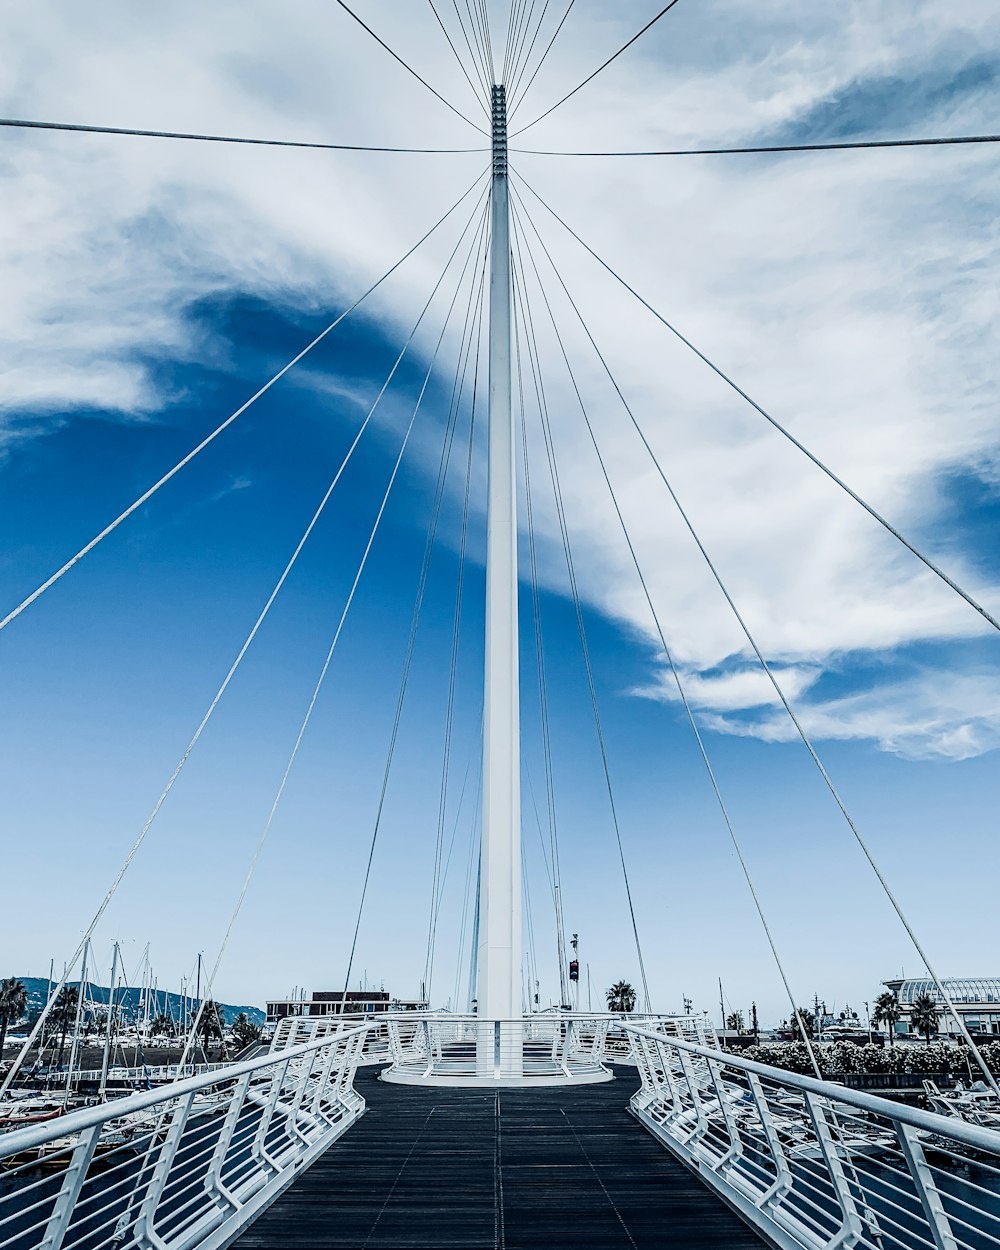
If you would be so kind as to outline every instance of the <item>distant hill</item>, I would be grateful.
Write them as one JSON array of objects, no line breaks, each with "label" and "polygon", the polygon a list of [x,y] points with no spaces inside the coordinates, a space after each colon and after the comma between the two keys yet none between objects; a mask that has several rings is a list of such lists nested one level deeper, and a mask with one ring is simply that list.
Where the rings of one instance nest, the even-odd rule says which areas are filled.
[{"label": "distant hill", "polygon": [[[34,1018],[43,1008],[50,991],[50,983],[46,978],[20,977],[27,993],[29,1018]],[[156,993],[154,1014],[171,1014],[175,1020],[180,1020],[184,1001],[180,994],[161,990]],[[225,1017],[226,1027],[231,1026],[237,1015],[243,1011],[254,1024],[264,1025],[266,1017],[264,1011],[255,1006],[218,1003]],[[118,994],[118,1002],[125,1020],[138,1016],[142,991],[138,988],[122,988]],[[106,1006],[110,999],[109,988],[87,982],[87,1000]],[[189,996],[187,1000],[189,1014],[193,1010],[194,998]],[[74,987],[80,982],[67,982]]]}]

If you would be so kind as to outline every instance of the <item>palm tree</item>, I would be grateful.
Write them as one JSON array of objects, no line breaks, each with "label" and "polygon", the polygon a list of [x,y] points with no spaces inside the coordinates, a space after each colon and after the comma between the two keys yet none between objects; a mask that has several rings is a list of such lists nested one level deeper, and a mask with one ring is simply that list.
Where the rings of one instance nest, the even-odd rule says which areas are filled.
[{"label": "palm tree", "polygon": [[929,995],[925,994],[916,997],[912,1003],[910,1020],[913,1028],[923,1034],[928,1045],[930,1044],[932,1033],[937,1033],[939,1018],[939,1014],[934,1000]]},{"label": "palm tree", "polygon": [[802,1036],[801,1020],[807,1038],[812,1038],[815,1034],[815,1015],[807,1008],[799,1007],[788,1019],[786,1026],[792,1033],[793,1037],[800,1040],[805,1040]]},{"label": "palm tree", "polygon": [[171,1016],[161,1012],[151,1022],[151,1031],[153,1035],[162,1035],[173,1037],[175,1033],[175,1023]]},{"label": "palm tree", "polygon": [[742,1033],[745,1027],[745,1021],[742,1011],[737,1010],[726,1016],[726,1029]]},{"label": "palm tree", "polygon": [[75,1022],[79,999],[79,988],[75,986],[65,985],[59,993],[53,1003],[49,1018],[60,1031],[60,1038],[57,1061],[57,1067],[62,1065],[67,1034],[71,1024]]},{"label": "palm tree", "polygon": [[629,1013],[634,1010],[636,999],[636,992],[633,986],[625,981],[619,981],[606,991],[606,998],[609,1010],[613,1012]]},{"label": "palm tree", "polygon": [[202,1013],[199,1028],[202,1038],[203,1049],[207,1057],[211,1037],[215,1036],[221,1039],[224,1031],[224,1017],[221,1006],[211,999],[205,999],[202,1005]]},{"label": "palm tree", "polygon": [[875,1009],[871,1018],[873,1023],[878,1026],[884,1023],[887,1027],[890,1046],[894,1044],[894,1034],[895,1026],[901,1017],[901,1007],[895,994],[888,989],[879,996],[874,1005]]},{"label": "palm tree", "polygon": [[260,1039],[262,1030],[260,1026],[252,1022],[245,1012],[240,1012],[233,1023],[232,1032],[234,1041],[238,1050],[242,1050]]},{"label": "palm tree", "polygon": [[0,979],[0,1060],[1,1060],[9,1023],[18,1023],[25,1014],[27,1006],[27,994],[24,984],[14,977]]}]

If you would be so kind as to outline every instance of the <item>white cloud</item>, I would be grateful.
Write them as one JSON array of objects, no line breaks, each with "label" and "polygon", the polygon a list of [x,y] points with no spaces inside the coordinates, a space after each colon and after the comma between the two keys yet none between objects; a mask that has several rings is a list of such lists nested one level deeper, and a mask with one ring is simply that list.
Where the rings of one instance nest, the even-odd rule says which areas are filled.
[{"label": "white cloud", "polygon": [[[815,738],[875,740],[881,748],[911,759],[966,759],[1000,747],[1000,680],[993,671],[956,675],[924,671],[906,684],[889,684],[870,691],[812,703],[801,714],[805,731]],[[796,736],[786,717],[770,713],[752,722],[708,712],[705,723],[726,733],[743,734],[771,741],[788,741]],[[730,709],[745,705],[730,703]]]},{"label": "white cloud", "polygon": [[[990,151],[948,149],[796,157],[607,161],[516,159],[517,167],[618,270],[847,480],[996,609],[1000,593],[942,526],[944,477],[957,468],[998,480],[998,361],[990,335],[999,315],[996,156]],[[4,215],[0,231],[0,332],[5,344],[5,440],[33,435],[91,406],[146,420],[174,399],[154,378],[149,359],[227,361],[228,347],[190,319],[193,301],[233,290],[313,311],[336,310],[404,251],[480,168],[480,157],[350,156],[6,131],[1,140]],[[624,389],[742,611],[820,737],[867,737],[890,751],[956,757],[991,749],[998,741],[983,682],[898,674],[888,662],[895,647],[982,634],[982,622],[784,442],[605,276],[538,209],[534,215]],[[9,13],[2,81],[6,115],[285,137],[463,146],[480,142],[332,6],[318,1],[297,6],[293,20],[265,6],[179,4],[141,11],[122,2],[86,9],[41,2]],[[967,62],[995,60],[999,39],[991,4],[882,3],[790,13],[786,5],[717,0],[676,10],[614,66],[514,145],[577,148],[723,144],[787,133],[804,117],[870,116],[870,133],[899,127],[876,88],[893,78],[915,131],[960,133],[988,128],[998,97],[989,83],[949,92]],[[744,642],[563,303],[555,301],[637,550],[694,700],[724,731],[782,735]],[[588,600],[650,640],[647,610],[554,350],[546,353],[549,389],[581,585]],[[640,15],[578,5],[517,121],[528,122],[638,27]],[[363,5],[362,12],[462,107],[476,108],[437,28],[417,5]],[[437,239],[372,304],[382,324],[397,331],[415,314],[450,245]],[[849,698],[815,702],[817,675],[852,653],[886,658],[884,673]],[[554,519],[538,487],[543,575],[561,585]]]}]

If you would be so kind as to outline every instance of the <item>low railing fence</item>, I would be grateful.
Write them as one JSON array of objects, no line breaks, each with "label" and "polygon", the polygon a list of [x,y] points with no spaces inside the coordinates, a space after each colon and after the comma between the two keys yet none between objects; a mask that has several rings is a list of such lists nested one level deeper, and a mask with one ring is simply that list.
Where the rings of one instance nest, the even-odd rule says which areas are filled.
[{"label": "low railing fence", "polygon": [[512,1066],[526,1078],[563,1074],[567,1079],[603,1072],[609,1033],[615,1019],[611,1015],[556,1012],[541,1012],[505,1020],[488,1019],[474,1014],[440,1013],[402,1013],[386,1017],[392,1063],[391,1075],[471,1077],[511,1071]]},{"label": "low railing fence", "polygon": [[[223,1071],[233,1065],[225,1062],[146,1065],[125,1066],[121,1065],[109,1067],[105,1079],[110,1083],[133,1082],[157,1082],[170,1081],[211,1072]],[[72,1075],[71,1083],[73,1087],[99,1083],[104,1075],[101,1068],[76,1069]],[[61,1075],[63,1084],[67,1076],[64,1071]]]},{"label": "low railing fence", "polygon": [[380,1012],[371,1014],[353,1013],[287,1017],[278,1022],[271,1040],[270,1049],[275,1052],[316,1038],[332,1036],[345,1030],[365,1025],[367,1031],[359,1060],[360,1064],[387,1063],[391,1058],[388,1020],[391,1014],[393,1018],[404,1022],[418,1013],[402,1012],[394,1013]]},{"label": "low railing fence", "polygon": [[0,1134],[0,1246],[12,1250],[220,1250],[364,1112],[365,1103],[352,1086],[366,1030],[363,1026],[156,1089],[65,1114],[47,1122]]},{"label": "low railing fence", "polygon": [[626,1024],[642,1083],[631,1104],[634,1114],[678,1157],[782,1250],[863,1247],[873,1250],[995,1250],[1000,1242],[1000,1130],[918,1110],[828,1082],[784,1072],[644,1027]]}]

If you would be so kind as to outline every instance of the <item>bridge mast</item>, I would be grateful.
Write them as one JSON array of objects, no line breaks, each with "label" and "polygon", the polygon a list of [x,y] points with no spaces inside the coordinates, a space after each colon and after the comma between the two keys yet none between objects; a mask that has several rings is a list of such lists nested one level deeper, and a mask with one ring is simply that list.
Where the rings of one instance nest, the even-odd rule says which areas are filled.
[{"label": "bridge mast", "polygon": [[[484,725],[484,780],[477,991],[478,1013],[483,1020],[507,1020],[521,1015],[521,869],[517,529],[514,426],[511,399],[511,270],[505,86],[492,86],[492,165],[489,360],[489,422]],[[521,1069],[520,1045],[503,1046],[494,1059],[505,1075],[516,1075]]]}]

